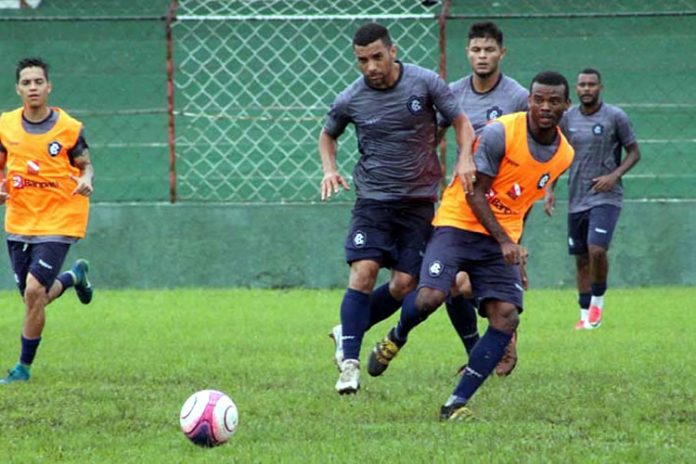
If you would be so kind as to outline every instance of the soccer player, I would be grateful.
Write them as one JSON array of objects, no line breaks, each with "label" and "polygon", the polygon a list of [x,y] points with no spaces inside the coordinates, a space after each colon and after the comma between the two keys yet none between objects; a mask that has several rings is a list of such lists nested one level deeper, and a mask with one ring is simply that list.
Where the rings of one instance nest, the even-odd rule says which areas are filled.
[{"label": "soccer player", "polygon": [[[602,101],[601,94],[603,87],[600,73],[596,69],[588,68],[581,71],[577,77],[576,88],[579,104],[572,107],[565,116],[560,126],[577,154],[569,172],[568,185],[569,197],[568,238],[569,254],[576,256],[576,278],[579,297],[580,319],[574,329],[592,329],[600,327],[604,305],[604,295],[607,289],[608,261],[607,252],[621,211],[623,200],[623,187],[620,178],[639,161],[641,154],[630,120],[623,110]],[[546,193],[545,212],[551,216],[555,203],[554,189],[552,185]],[[622,149],[626,152],[622,161]]]},{"label": "soccer player", "polygon": [[89,263],[82,259],[77,260],[68,272],[59,273],[71,245],[84,236],[88,222],[89,198],[93,190],[92,184],[93,170],[82,124],[59,108],[48,106],[48,96],[52,89],[47,64],[39,58],[27,58],[20,61],[16,68],[16,91],[22,101],[23,107],[0,115],[0,170],[6,170],[0,201],[6,204],[5,225],[10,262],[25,308],[19,361],[0,382],[6,384],[29,380],[31,367],[40,343],[45,323],[45,307],[73,285],[82,304],[89,304],[94,293],[87,277]]},{"label": "soccer player", "polygon": [[[503,33],[494,22],[476,22],[469,27],[466,51],[472,73],[450,84],[453,93],[469,118],[478,136],[487,123],[502,115],[527,110],[528,90],[513,79],[503,74],[500,69],[500,64],[506,53],[503,41]],[[478,340],[477,317],[471,297],[471,290],[466,273],[461,273],[457,278],[461,294],[452,294],[446,302],[447,313],[453,325],[469,354]],[[496,373],[502,376],[510,374],[516,365],[517,358],[514,337],[504,358],[496,368]]]},{"label": "soccer player", "polygon": [[[340,375],[335,387],[339,394],[354,393],[359,389],[359,352],[365,331],[370,323],[371,307],[389,306],[390,314],[400,307],[404,296],[415,288],[424,248],[430,234],[434,207],[442,174],[436,152],[437,130],[437,111],[453,125],[462,156],[457,168],[463,189],[469,191],[473,188],[474,167],[470,151],[474,134],[468,119],[453,97],[447,85],[436,73],[414,65],[402,63],[396,59],[396,49],[386,28],[376,23],[369,23],[359,28],[353,38],[353,50],[362,76],[340,93],[332,105],[319,138],[319,148],[324,176],[321,183],[321,198],[326,201],[341,188],[349,189],[348,183],[338,171],[336,163],[337,141],[349,123],[355,125],[360,158],[353,171],[357,197],[345,245],[346,259],[350,266],[349,284],[340,307],[342,359],[338,359]],[[392,268],[391,281],[372,292],[380,267]]]},{"label": "soccer player", "polygon": [[457,387],[440,411],[442,421],[470,416],[467,403],[500,361],[519,322],[519,314],[523,309],[523,289],[518,265],[523,257],[523,248],[518,244],[524,225],[524,217],[537,199],[543,198],[545,188],[569,167],[573,158],[573,150],[557,126],[569,104],[568,84],[565,78],[556,72],[546,71],[535,76],[531,84],[528,101],[529,111],[505,115],[487,125],[477,142],[474,157],[477,170],[473,193],[466,194],[456,177],[445,191],[433,222],[435,228],[428,244],[421,268],[419,288],[414,298],[410,295],[404,300],[399,323],[386,334],[396,352],[406,343],[409,331],[424,320],[444,302],[459,271],[467,272],[481,316],[488,318],[488,329],[471,351],[467,365]]}]

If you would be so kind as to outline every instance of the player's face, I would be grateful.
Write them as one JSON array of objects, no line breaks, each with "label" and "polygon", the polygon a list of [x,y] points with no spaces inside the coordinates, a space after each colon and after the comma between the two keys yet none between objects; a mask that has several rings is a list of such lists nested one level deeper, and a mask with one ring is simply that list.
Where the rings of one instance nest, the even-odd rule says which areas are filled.
[{"label": "player's face", "polygon": [[472,38],[469,42],[467,49],[467,55],[473,73],[482,78],[486,78],[495,74],[499,68],[499,63],[504,56],[506,50],[498,44],[496,40],[492,38]]},{"label": "player's face", "polygon": [[599,96],[602,89],[602,85],[599,80],[599,77],[595,74],[579,74],[576,83],[576,92],[580,101],[583,106],[594,106],[599,100]]},{"label": "player's face", "polygon": [[395,74],[396,47],[392,45],[388,48],[380,39],[365,46],[354,46],[354,51],[359,69],[363,75],[368,81],[371,87],[378,88],[387,88],[393,85],[398,73]]},{"label": "player's face", "polygon": [[28,67],[21,70],[19,75],[19,79],[16,85],[16,90],[22,101],[25,106],[31,108],[40,108],[47,105],[48,96],[51,90],[51,84],[47,79],[43,69],[39,67]]},{"label": "player's face", "polygon": [[564,112],[568,107],[569,102],[565,96],[565,87],[562,85],[546,85],[535,82],[532,87],[528,100],[529,111],[531,119],[541,129],[548,129],[556,126],[560,121]]}]

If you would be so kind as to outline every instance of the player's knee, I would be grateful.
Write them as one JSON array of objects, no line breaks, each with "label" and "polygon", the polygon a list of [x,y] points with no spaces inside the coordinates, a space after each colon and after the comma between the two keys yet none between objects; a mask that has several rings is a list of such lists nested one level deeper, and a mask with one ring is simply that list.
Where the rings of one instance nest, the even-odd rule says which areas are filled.
[{"label": "player's knee", "polygon": [[416,278],[407,274],[399,273],[399,275],[395,275],[391,280],[389,285],[389,289],[391,294],[394,298],[398,300],[402,300],[407,294],[416,289],[417,283]]},{"label": "player's knee", "polygon": [[472,299],[473,295],[471,284],[468,274],[464,272],[459,272],[456,277],[456,282],[455,286],[457,291],[452,295],[460,295],[468,299]]},{"label": "player's knee", "polygon": [[429,314],[435,311],[445,300],[445,294],[438,290],[424,287],[420,289],[416,298],[416,306],[419,311]]},{"label": "player's knee", "polygon": [[494,328],[503,332],[510,333],[516,330],[519,324],[519,312],[517,307],[510,303],[499,301],[494,301],[486,305],[485,309],[486,315],[489,321],[489,325]]},{"label": "player's knee", "polygon": [[589,256],[591,261],[605,260],[607,255],[607,251],[604,247],[594,245],[590,245],[588,248]]},{"label": "player's knee", "polygon": [[33,307],[39,306],[44,307],[47,299],[47,293],[46,289],[38,280],[34,279],[28,279],[26,287],[24,293],[24,299],[28,309],[35,308]]},{"label": "player's knee", "polygon": [[351,264],[351,269],[349,281],[349,287],[355,290],[365,293],[370,293],[373,289],[379,270],[379,264],[370,262],[364,261],[362,262]]}]

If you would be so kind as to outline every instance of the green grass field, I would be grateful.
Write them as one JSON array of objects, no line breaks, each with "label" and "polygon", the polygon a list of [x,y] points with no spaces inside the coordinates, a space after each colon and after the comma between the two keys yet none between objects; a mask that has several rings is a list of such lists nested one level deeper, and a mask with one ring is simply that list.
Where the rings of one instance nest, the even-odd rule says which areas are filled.
[{"label": "green grass field", "polygon": [[[337,320],[341,291],[301,290],[282,291],[238,290],[100,291],[90,307],[80,306],[70,294],[50,307],[43,344],[35,362],[31,383],[0,387],[0,463],[54,463],[367,462],[414,463],[429,462],[544,462],[677,463],[696,462],[696,323],[691,312],[696,296],[694,288],[648,288],[640,289],[609,289],[604,325],[597,331],[573,332],[577,314],[573,290],[533,290],[528,293],[520,331],[520,364],[508,379],[490,378],[471,403],[477,422],[439,423],[436,414],[455,384],[454,370],[464,361],[463,350],[443,310],[419,327],[383,378],[371,378],[364,373],[361,393],[352,397],[338,397],[333,388],[337,377],[328,330]],[[188,442],[178,428],[178,413],[183,402],[193,391],[206,388],[222,389],[234,399],[240,411],[240,426],[229,444],[215,449],[201,449]],[[0,363],[7,368],[16,361],[22,312],[16,292],[1,292],[3,315],[0,325]],[[385,321],[366,334],[362,356],[389,329]]]}]

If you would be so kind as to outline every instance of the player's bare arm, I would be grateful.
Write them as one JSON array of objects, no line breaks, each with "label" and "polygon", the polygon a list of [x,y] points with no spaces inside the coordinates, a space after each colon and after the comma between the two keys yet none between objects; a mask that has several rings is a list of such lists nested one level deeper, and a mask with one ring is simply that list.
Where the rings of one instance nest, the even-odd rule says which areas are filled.
[{"label": "player's bare arm", "polygon": [[93,193],[93,182],[94,172],[88,149],[84,149],[79,155],[74,157],[73,160],[74,165],[80,170],[80,176],[70,176],[77,184],[72,193],[74,195],[82,195],[88,197]]},{"label": "player's bare arm", "polygon": [[328,201],[334,193],[338,193],[341,186],[346,190],[350,189],[349,185],[339,172],[336,164],[337,140],[322,130],[319,139],[319,151],[322,163],[323,177],[321,184],[321,201]]},{"label": "player's bare arm", "polygon": [[5,171],[4,173],[6,162],[7,156],[6,152],[0,150],[0,205],[5,203],[9,196],[7,192],[6,184]]},{"label": "player's bare arm", "polygon": [[470,193],[474,191],[473,185],[476,181],[476,167],[473,160],[472,151],[475,134],[472,126],[467,116],[462,113],[453,121],[452,125],[455,130],[456,141],[459,149],[459,154],[455,169],[465,192]]},{"label": "player's bare arm", "polygon": [[479,221],[486,229],[489,233],[500,245],[503,256],[507,264],[519,264],[521,259],[521,247],[510,238],[496,219],[491,209],[485,194],[492,187],[493,178],[485,174],[479,172],[474,187],[473,194],[466,197],[468,203],[474,213]]},{"label": "player's bare arm", "polygon": [[640,150],[637,142],[634,142],[626,146],[626,155],[621,163],[613,172],[606,175],[597,177],[593,179],[594,184],[593,189],[598,192],[606,192],[611,190],[619,179],[633,167],[637,164],[641,157]]},{"label": "player's bare arm", "polygon": [[547,186],[544,197],[544,211],[548,216],[552,216],[555,209],[556,204],[555,187],[557,180]]}]

